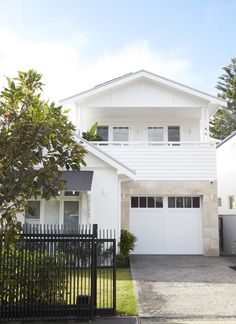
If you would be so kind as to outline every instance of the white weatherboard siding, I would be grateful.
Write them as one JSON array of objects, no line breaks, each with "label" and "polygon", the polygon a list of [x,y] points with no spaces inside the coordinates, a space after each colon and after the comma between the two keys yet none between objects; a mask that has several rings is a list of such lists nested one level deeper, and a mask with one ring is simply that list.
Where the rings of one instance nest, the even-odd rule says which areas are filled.
[{"label": "white weatherboard siding", "polygon": [[183,179],[188,180],[216,180],[216,161],[215,146],[214,144],[204,145],[185,144],[178,146],[171,146],[165,145],[155,146],[144,145],[113,146],[100,146],[100,148],[132,169],[136,171],[137,180],[179,180]]},{"label": "white weatherboard siding", "polygon": [[134,252],[136,254],[203,254],[202,239],[202,232],[201,209],[173,209],[165,207],[160,209],[149,208],[141,209],[131,208],[130,215],[130,229],[132,233],[138,237]]}]

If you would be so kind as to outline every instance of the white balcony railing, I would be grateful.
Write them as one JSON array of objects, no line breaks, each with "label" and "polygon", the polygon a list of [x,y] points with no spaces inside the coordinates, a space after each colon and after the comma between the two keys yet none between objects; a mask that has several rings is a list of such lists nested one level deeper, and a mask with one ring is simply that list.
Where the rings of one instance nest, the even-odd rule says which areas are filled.
[{"label": "white balcony railing", "polygon": [[123,141],[125,142],[119,141],[93,141],[89,143],[96,146],[102,146],[100,147],[107,146],[126,146],[137,147],[142,146],[140,147],[147,146],[176,146],[201,146],[208,147],[210,146],[215,147],[216,144],[212,142],[166,142],[160,141],[162,142],[152,141],[147,142],[139,141]]}]

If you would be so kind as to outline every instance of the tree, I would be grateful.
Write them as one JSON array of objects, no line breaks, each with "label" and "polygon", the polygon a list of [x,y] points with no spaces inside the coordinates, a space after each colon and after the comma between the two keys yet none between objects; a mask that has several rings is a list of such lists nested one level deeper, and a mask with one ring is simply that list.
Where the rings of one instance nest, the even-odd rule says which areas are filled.
[{"label": "tree", "polygon": [[81,145],[76,142],[73,138],[74,127],[61,107],[42,99],[42,88],[41,75],[32,69],[27,72],[18,72],[18,77],[14,79],[7,78],[8,86],[3,89],[0,96],[0,236],[4,235],[7,240],[11,240],[15,238],[21,226],[16,217],[17,213],[24,211],[30,198],[40,196],[48,200],[52,197],[56,196],[58,190],[62,189],[62,184],[59,179],[61,169],[79,170],[81,165],[85,165],[84,158],[85,151]]},{"label": "tree", "polygon": [[219,78],[221,80],[217,84],[216,88],[220,91],[218,95],[221,98],[227,100],[227,107],[225,108],[223,107],[218,110],[210,124],[210,131],[212,136],[218,139],[223,139],[234,131],[236,130],[236,58],[233,58],[228,66],[227,66],[222,69],[226,72]]}]

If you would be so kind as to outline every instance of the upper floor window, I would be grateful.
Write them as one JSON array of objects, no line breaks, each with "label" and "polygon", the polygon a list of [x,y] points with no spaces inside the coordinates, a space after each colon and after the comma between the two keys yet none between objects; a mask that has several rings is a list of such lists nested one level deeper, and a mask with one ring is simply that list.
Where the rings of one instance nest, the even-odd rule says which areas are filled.
[{"label": "upper floor window", "polygon": [[180,127],[178,126],[168,126],[168,142],[174,142],[178,141],[176,142],[180,141]]},{"label": "upper floor window", "polygon": [[164,128],[162,127],[149,127],[147,128],[148,132],[148,141],[151,142],[160,142],[164,141]]},{"label": "upper floor window", "polygon": [[221,207],[222,205],[222,198],[220,196],[218,199],[218,207]]},{"label": "upper floor window", "polygon": [[97,126],[97,134],[101,136],[103,142],[104,141],[108,141],[108,126]]},{"label": "upper floor window", "polygon": [[129,139],[129,127],[113,127],[113,141],[124,142],[124,141],[128,141]]}]

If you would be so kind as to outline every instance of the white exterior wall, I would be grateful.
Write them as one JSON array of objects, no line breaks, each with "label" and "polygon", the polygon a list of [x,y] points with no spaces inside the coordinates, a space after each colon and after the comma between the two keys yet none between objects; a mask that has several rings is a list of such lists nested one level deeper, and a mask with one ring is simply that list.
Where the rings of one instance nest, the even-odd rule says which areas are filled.
[{"label": "white exterior wall", "polygon": [[221,198],[222,206],[219,206],[219,215],[236,215],[236,204],[232,210],[229,207],[229,196],[234,196],[235,202],[236,203],[236,135],[217,148],[217,168],[218,190],[218,197]]},{"label": "white exterior wall", "polygon": [[99,224],[99,228],[109,229],[116,230],[116,233],[119,233],[120,229],[120,222],[119,193],[119,181],[117,171],[91,154],[86,154],[85,161],[87,164],[86,168],[81,168],[81,170],[91,170],[95,173],[93,175],[92,186],[90,196],[90,219],[87,219],[87,222],[93,224]]}]

